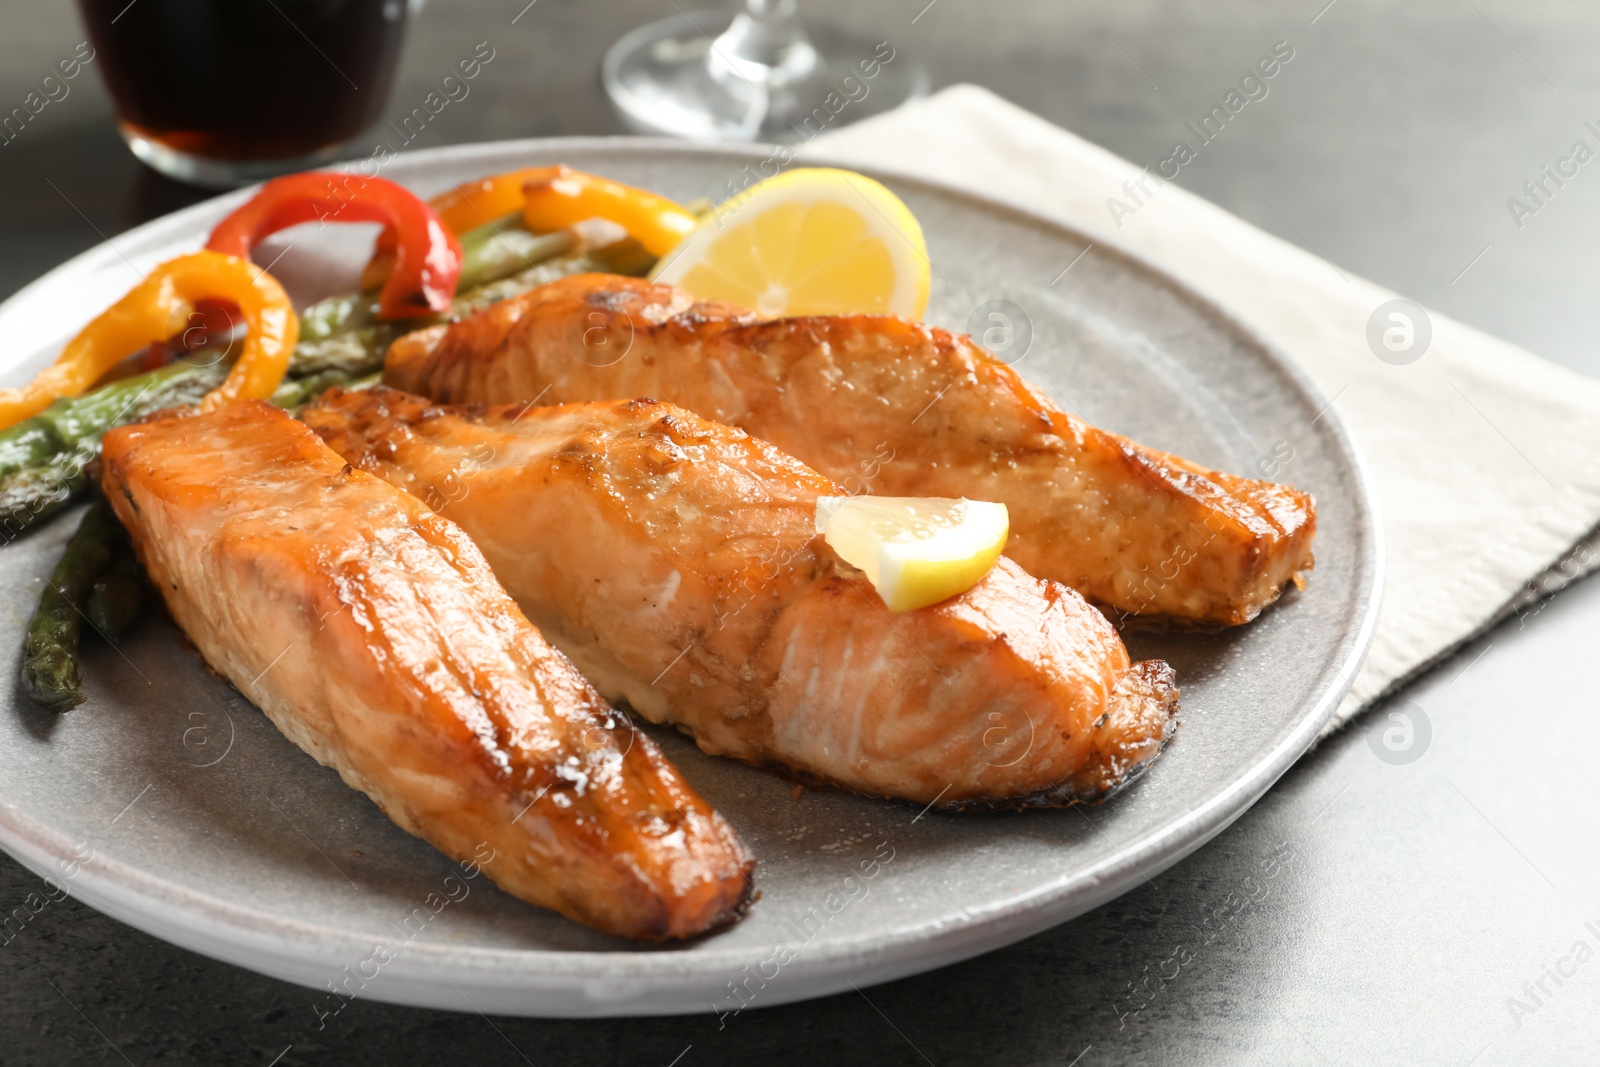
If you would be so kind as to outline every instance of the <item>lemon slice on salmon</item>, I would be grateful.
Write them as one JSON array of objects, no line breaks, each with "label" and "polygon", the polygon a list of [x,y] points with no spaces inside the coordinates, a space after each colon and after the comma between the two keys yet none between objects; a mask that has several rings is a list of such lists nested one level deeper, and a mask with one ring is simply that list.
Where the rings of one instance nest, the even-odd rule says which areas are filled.
[{"label": "lemon slice on salmon", "polygon": [[751,308],[765,317],[870,313],[919,318],[927,307],[931,267],[920,225],[903,202],[880,183],[857,173],[836,169],[804,167],[764,180],[720,205],[656,265],[650,279],[679,287],[702,300],[719,300]]},{"label": "lemon slice on salmon", "polygon": [[961,593],[978,583],[992,568],[1004,548],[1009,532],[1008,512],[1005,504],[945,498],[847,496],[818,498],[815,529],[845,561],[863,571],[891,611],[903,612],[931,605]]}]

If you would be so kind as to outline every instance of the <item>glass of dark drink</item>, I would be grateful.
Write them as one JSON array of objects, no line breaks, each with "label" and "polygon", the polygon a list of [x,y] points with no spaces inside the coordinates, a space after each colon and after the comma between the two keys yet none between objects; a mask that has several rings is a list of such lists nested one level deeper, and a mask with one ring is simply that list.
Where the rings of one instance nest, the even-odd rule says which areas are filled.
[{"label": "glass of dark drink", "polygon": [[102,74],[116,105],[121,134],[137,157],[161,173],[190,183],[214,187],[236,186],[326,163],[379,118],[392,84],[407,17],[408,0],[77,0]]}]

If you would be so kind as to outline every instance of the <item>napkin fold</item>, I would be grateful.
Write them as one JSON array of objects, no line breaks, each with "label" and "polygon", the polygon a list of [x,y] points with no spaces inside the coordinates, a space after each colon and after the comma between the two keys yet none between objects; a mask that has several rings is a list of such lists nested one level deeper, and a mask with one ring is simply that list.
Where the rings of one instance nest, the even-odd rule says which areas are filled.
[{"label": "napkin fold", "polygon": [[[1373,647],[1328,729],[1329,733],[1484,630],[1513,614],[1530,614],[1541,600],[1600,565],[1600,384],[1442,315],[1426,312],[1432,339],[1416,360],[1384,347],[1382,331],[1396,328],[1390,343],[1404,347],[1406,323],[1378,313],[1377,341],[1369,343],[1369,320],[1398,295],[1265,232],[1171,182],[1158,186],[1148,179],[1136,206],[1123,184],[1143,179],[1145,170],[976,86],[958,85],[905,108],[818,137],[800,152],[892,172],[926,175],[1053,216],[1108,245],[1121,245],[1163,268],[1248,322],[1300,363],[1343,419],[1374,475],[1387,551],[1387,575]],[[1423,319],[1400,308],[1418,332]],[[1114,196],[1134,212],[1108,206]]]}]

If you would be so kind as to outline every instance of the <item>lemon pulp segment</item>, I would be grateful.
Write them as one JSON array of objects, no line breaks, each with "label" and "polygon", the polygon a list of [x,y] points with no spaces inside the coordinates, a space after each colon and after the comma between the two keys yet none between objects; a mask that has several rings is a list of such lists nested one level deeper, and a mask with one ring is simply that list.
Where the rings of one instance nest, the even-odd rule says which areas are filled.
[{"label": "lemon pulp segment", "polygon": [[823,168],[800,168],[763,181],[724,203],[657,264],[652,279],[680,287],[699,299],[723,301],[748,307],[767,317],[872,313],[920,317],[927,305],[931,270],[920,225],[903,202],[880,183],[853,172]]},{"label": "lemon pulp segment", "polygon": [[992,568],[1004,548],[1009,531],[1008,512],[1003,504],[962,499],[891,497],[821,497],[817,504],[816,529],[843,560],[863,571],[890,609],[899,612],[927,606],[960,594],[979,582]]}]

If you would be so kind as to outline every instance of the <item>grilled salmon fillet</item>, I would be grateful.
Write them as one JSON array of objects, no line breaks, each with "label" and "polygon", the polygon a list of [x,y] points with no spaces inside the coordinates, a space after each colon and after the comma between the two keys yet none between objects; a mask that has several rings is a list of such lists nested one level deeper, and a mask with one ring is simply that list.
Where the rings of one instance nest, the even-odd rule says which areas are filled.
[{"label": "grilled salmon fillet", "polygon": [[753,861],[734,832],[627,719],[608,705],[522,615],[465,534],[414,498],[350,466],[301,424],[264,402],[252,400],[204,414],[173,414],[110,431],[104,439],[103,488],[176,620],[207,661],[264,711],[288,738],[378,804],[397,824],[455,860],[474,859],[506,892],[609,933],[652,940],[693,936],[738,916],[748,899]]},{"label": "grilled salmon fillet", "polygon": [[301,416],[346,461],[418,496],[465,529],[533,621],[612,699],[624,698],[646,718],[687,728],[703,749],[873,794],[956,807],[1056,805],[1106,796],[1154,759],[1171,730],[1177,700],[1170,670],[1159,661],[1133,665],[1111,623],[1070,588],[1032,577],[1004,558],[977,587],[933,607],[891,615],[864,575],[845,564],[814,531],[816,500],[842,488],[759,438],[655,400],[461,409],[438,408],[399,391],[331,392]]},{"label": "grilled salmon fillet", "polygon": [[730,305],[696,302],[679,290],[632,278],[587,273],[543,286],[452,325],[427,328],[396,340],[387,356],[385,383],[444,403],[565,402],[653,396],[762,437],[852,490],[884,495],[962,496],[1007,504],[1012,522],[1008,555],[1031,573],[1067,584],[1115,614],[1136,614],[1209,627],[1247,623],[1311,566],[1315,513],[1311,495],[1288,487],[1214,471],[1094,428],[1064,411],[965,336],[893,317],[862,315],[763,320]]}]

